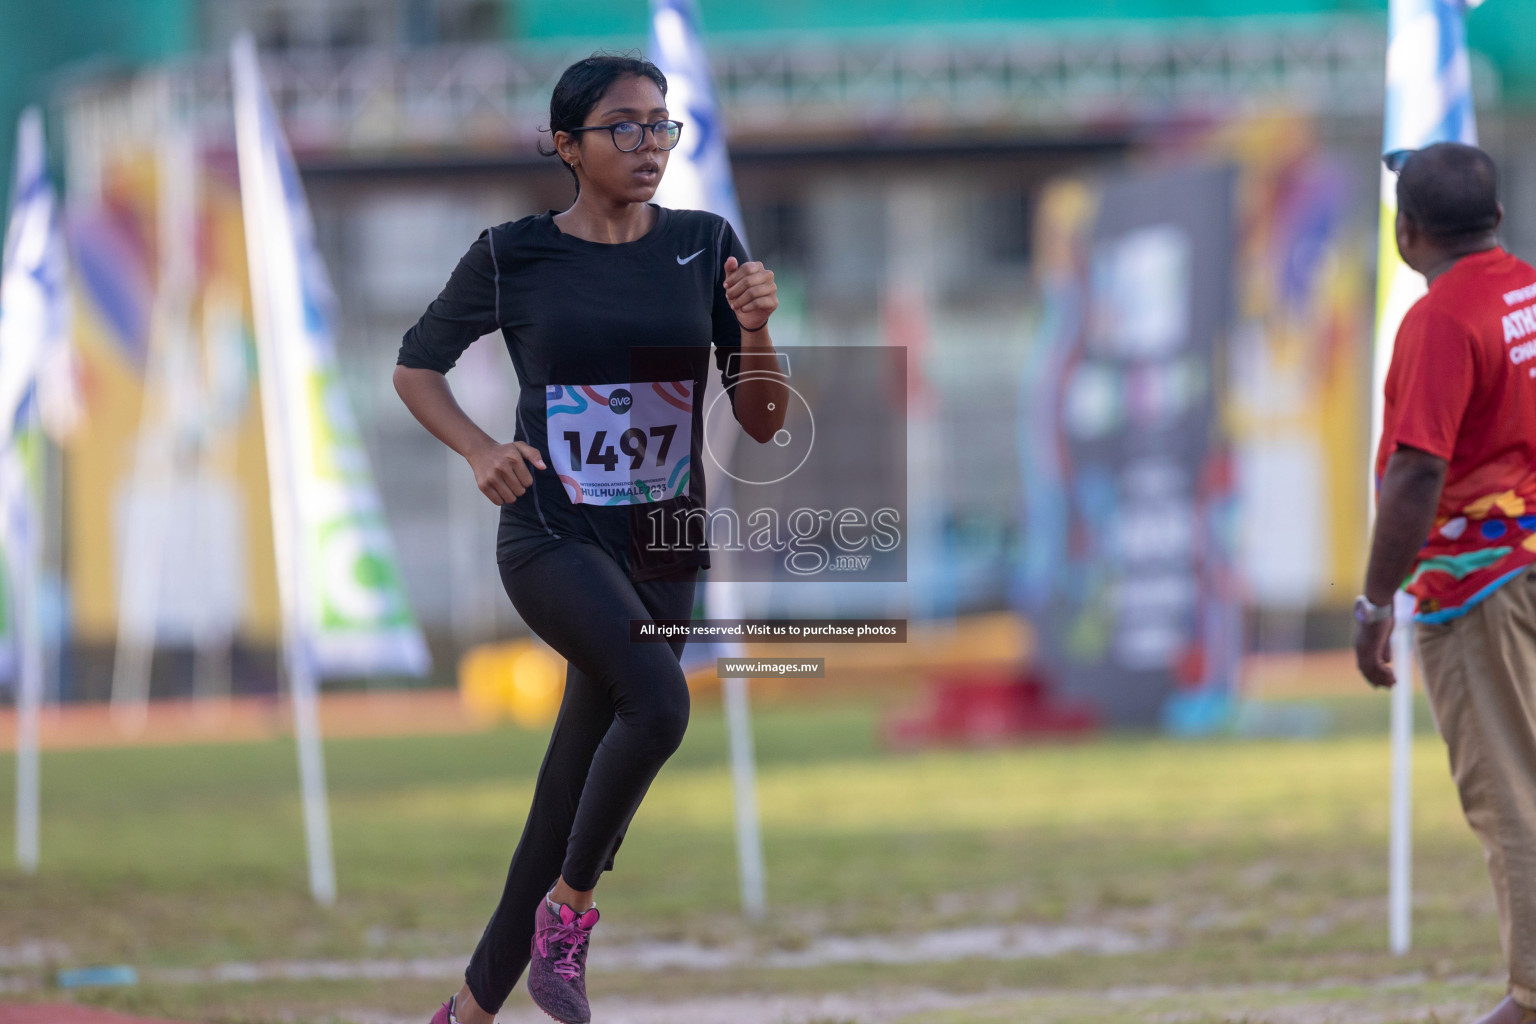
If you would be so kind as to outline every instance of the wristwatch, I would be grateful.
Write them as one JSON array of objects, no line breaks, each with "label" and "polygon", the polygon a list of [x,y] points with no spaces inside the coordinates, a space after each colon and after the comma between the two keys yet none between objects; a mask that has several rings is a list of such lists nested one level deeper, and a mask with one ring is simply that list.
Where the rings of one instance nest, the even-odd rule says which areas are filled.
[{"label": "wristwatch", "polygon": [[1393,614],[1393,607],[1391,602],[1381,605],[1373,604],[1364,594],[1357,596],[1354,605],[1354,616],[1357,622],[1362,625],[1377,623],[1392,618]]}]

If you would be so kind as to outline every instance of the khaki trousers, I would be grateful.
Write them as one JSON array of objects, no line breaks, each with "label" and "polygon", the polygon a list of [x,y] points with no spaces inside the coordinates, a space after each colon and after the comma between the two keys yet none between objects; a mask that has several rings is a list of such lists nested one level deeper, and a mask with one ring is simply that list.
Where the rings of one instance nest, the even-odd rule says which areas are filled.
[{"label": "khaki trousers", "polygon": [[1483,845],[1497,903],[1501,943],[1508,965],[1511,996],[1524,1007],[1536,1009],[1536,570],[1528,570],[1501,586],[1461,618],[1440,625],[1418,624],[1416,628],[1425,681],[1441,736],[1448,745],[1450,766],[1467,821]]}]

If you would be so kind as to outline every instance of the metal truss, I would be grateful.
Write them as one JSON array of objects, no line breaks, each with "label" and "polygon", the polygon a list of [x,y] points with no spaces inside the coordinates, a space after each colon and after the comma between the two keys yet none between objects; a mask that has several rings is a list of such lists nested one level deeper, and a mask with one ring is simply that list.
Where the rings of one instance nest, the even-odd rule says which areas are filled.
[{"label": "metal truss", "polygon": [[[1330,117],[1379,116],[1384,94],[1385,28],[1382,20],[1340,16],[1296,19],[1208,21],[1140,28],[1124,24],[1068,33],[1009,23],[982,34],[904,32],[839,39],[810,35],[764,41],[717,40],[712,44],[717,90],[737,146],[817,142],[856,146],[876,136],[963,138],[1083,134],[1178,118],[1220,116],[1283,109]],[[304,159],[392,159],[531,155],[553,83],[568,62],[592,50],[590,44],[553,52],[485,45],[394,50],[302,51],[262,55],[263,67],[295,150]],[[164,68],[209,138],[229,134],[229,84],[223,60],[199,57]],[[62,99],[76,113],[121,102],[122,83],[96,81],[77,86]],[[1497,84],[1486,67],[1479,67],[1479,98],[1489,99]]]},{"label": "metal truss", "polygon": [[720,54],[715,72],[735,130],[773,131],[787,122],[917,128],[1079,129],[1097,124],[1280,108],[1311,112],[1379,115],[1384,91],[1385,33],[1382,23],[1352,18],[1266,24],[1236,21],[1223,28],[1209,22],[1141,29],[1124,27],[1072,34],[1012,30],[987,37],[909,37],[892,46],[838,46],[808,41],[772,52],[745,50]]}]

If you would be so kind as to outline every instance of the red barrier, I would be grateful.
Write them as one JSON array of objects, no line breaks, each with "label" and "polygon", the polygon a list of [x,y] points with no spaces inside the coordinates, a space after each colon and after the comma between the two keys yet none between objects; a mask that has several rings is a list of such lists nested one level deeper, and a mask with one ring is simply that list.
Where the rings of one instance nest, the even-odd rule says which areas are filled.
[{"label": "red barrier", "polygon": [[920,711],[889,717],[882,727],[882,739],[887,748],[910,749],[933,745],[995,745],[1039,739],[1083,737],[1097,730],[1099,722],[1095,711],[1086,704],[1060,701],[1043,682],[1028,673],[973,672],[938,675],[930,681],[928,701]]}]

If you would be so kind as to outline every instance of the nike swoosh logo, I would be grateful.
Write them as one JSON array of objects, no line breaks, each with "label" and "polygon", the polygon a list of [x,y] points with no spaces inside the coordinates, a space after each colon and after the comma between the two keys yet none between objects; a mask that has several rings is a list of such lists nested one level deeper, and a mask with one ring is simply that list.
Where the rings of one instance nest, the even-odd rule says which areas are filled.
[{"label": "nike swoosh logo", "polygon": [[701,248],[700,250],[685,258],[681,256],[676,256],[677,264],[680,265],[685,265],[704,252],[705,250]]}]

